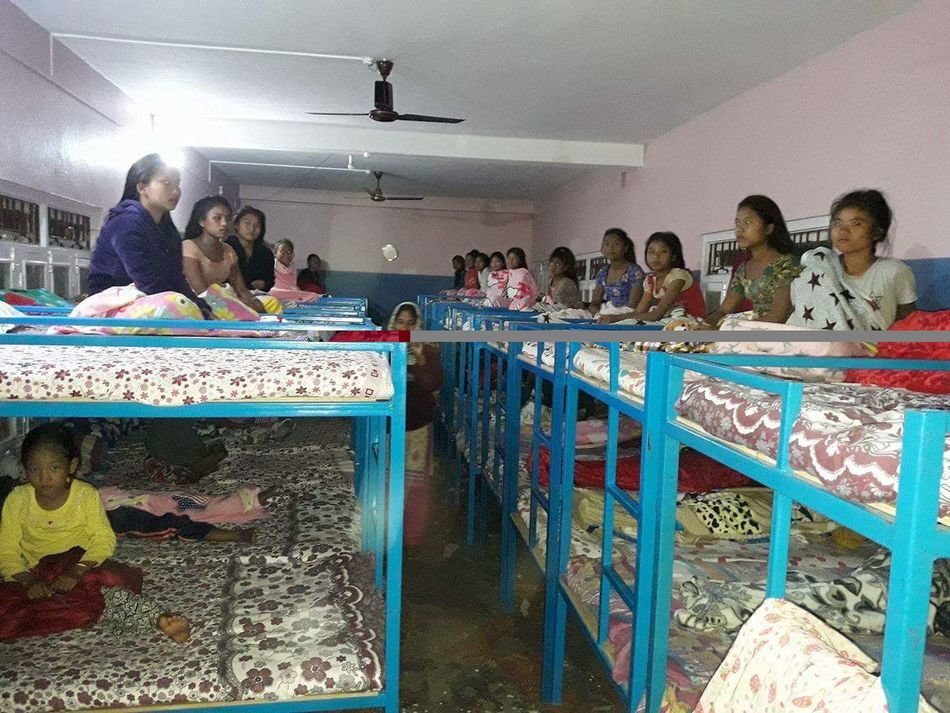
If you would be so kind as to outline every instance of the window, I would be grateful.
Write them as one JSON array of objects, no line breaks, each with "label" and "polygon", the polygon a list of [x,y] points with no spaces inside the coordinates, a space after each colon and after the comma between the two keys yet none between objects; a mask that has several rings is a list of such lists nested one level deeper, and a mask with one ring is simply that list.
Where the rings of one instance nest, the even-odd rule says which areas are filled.
[{"label": "window", "polygon": [[79,288],[78,293],[81,295],[86,295],[88,291],[89,268],[84,266],[79,266]]},{"label": "window", "polygon": [[0,239],[21,243],[39,244],[39,208],[38,204],[0,194]]},{"label": "window", "polygon": [[70,277],[71,267],[67,265],[54,265],[52,269],[52,291],[57,295],[64,298],[68,298],[71,296]]},{"label": "window", "polygon": [[12,287],[12,263],[8,261],[2,261],[0,264],[0,289],[8,289]]},{"label": "window", "polygon": [[26,262],[25,265],[25,289],[46,289],[46,279],[47,265],[43,263]]},{"label": "window", "polygon": [[53,247],[62,247],[76,249],[88,250],[90,246],[90,218],[87,216],[49,207],[48,212],[48,246]]}]

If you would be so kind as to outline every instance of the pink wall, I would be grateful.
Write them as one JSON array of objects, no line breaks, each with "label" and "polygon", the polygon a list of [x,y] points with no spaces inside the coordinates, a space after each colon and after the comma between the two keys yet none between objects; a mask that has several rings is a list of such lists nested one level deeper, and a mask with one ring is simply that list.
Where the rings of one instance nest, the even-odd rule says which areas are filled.
[{"label": "pink wall", "polygon": [[[149,145],[150,120],[129,98],[59,42],[52,41],[48,33],[8,0],[0,0],[0,182],[2,189],[29,199],[86,211],[96,220],[121,196],[125,174],[131,162],[154,148]],[[208,183],[207,164],[199,154],[186,150],[183,171],[183,197],[175,218],[182,229],[193,200],[208,193],[218,193],[218,185],[224,185],[225,194],[236,200],[237,186],[219,179]]]},{"label": "pink wall", "polygon": [[625,181],[618,171],[598,171],[563,188],[553,197],[536,205],[535,246],[540,253],[562,243],[582,252],[598,249],[604,229],[614,224],[629,230],[640,252],[647,234],[657,230],[674,230],[683,240],[690,266],[699,266],[700,234],[731,227],[736,203],[748,193],[765,193],[778,201],[787,219],[824,215],[835,195],[857,187],[878,187],[886,193],[894,210],[893,255],[904,258],[949,257],[950,185],[950,44],[945,38],[950,25],[950,2],[926,0],[905,15],[860,35],[847,44],[766,84],[749,91],[647,145],[645,168],[628,172]]},{"label": "pink wall", "polygon": [[[444,275],[451,273],[451,257],[476,248],[488,253],[520,245],[532,257],[532,215],[526,212],[523,203],[510,206],[522,212],[500,212],[479,210],[480,201],[456,199],[426,199],[427,206],[395,207],[385,205],[347,203],[344,194],[310,191],[280,191],[285,200],[267,200],[259,197],[275,191],[267,188],[241,187],[242,204],[250,204],[263,210],[267,217],[267,241],[289,238],[295,243],[297,261],[302,266],[308,253],[317,252],[332,270],[382,273]],[[399,258],[391,263],[384,260],[380,248],[388,242],[399,249]]]}]

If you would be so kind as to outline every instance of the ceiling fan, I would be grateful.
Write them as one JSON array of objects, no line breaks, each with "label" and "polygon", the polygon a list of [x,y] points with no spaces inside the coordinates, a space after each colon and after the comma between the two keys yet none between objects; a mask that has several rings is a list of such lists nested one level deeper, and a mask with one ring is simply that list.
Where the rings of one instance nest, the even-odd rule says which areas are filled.
[{"label": "ceiling fan", "polygon": [[385,196],[381,190],[380,183],[383,173],[379,171],[372,172],[376,179],[376,186],[375,190],[363,189],[368,193],[371,200],[375,202],[396,201],[414,201],[423,200],[425,197],[411,196]]},{"label": "ceiling fan", "polygon": [[393,68],[393,62],[386,60],[376,60],[375,66],[382,79],[375,81],[374,109],[368,112],[351,113],[339,112],[307,112],[308,114],[322,116],[368,116],[375,121],[387,123],[397,121],[409,121],[456,124],[461,123],[464,119],[413,114],[401,114],[394,111],[393,92],[392,85],[388,82],[388,78]]}]

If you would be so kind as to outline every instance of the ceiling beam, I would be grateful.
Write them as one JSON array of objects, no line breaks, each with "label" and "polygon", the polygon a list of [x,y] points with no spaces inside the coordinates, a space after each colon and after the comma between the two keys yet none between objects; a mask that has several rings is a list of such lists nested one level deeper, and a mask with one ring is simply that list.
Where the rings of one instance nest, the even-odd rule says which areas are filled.
[{"label": "ceiling beam", "polygon": [[457,133],[435,133],[384,128],[340,126],[315,122],[286,122],[259,120],[210,119],[157,115],[155,119],[155,132],[164,141],[182,146],[352,154],[367,152],[434,158],[487,160],[544,164],[634,168],[643,166],[644,150],[643,144],[534,139],[487,136]]}]

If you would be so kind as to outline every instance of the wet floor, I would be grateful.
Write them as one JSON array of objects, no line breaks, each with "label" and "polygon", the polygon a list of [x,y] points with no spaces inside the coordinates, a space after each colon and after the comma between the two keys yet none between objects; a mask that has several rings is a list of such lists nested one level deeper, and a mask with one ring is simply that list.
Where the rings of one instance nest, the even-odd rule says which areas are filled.
[{"label": "wet floor", "polygon": [[485,543],[466,547],[464,511],[443,501],[436,493],[430,507],[428,525],[423,542],[406,549],[404,588],[401,694],[402,710],[421,713],[438,712],[591,712],[618,713],[623,709],[604,668],[574,622],[569,622],[568,659],[564,674],[564,702],[559,707],[540,703],[540,676],[543,617],[543,579],[527,550],[520,544],[515,613],[503,613],[498,602],[500,538],[496,510],[493,516],[494,528]]}]

